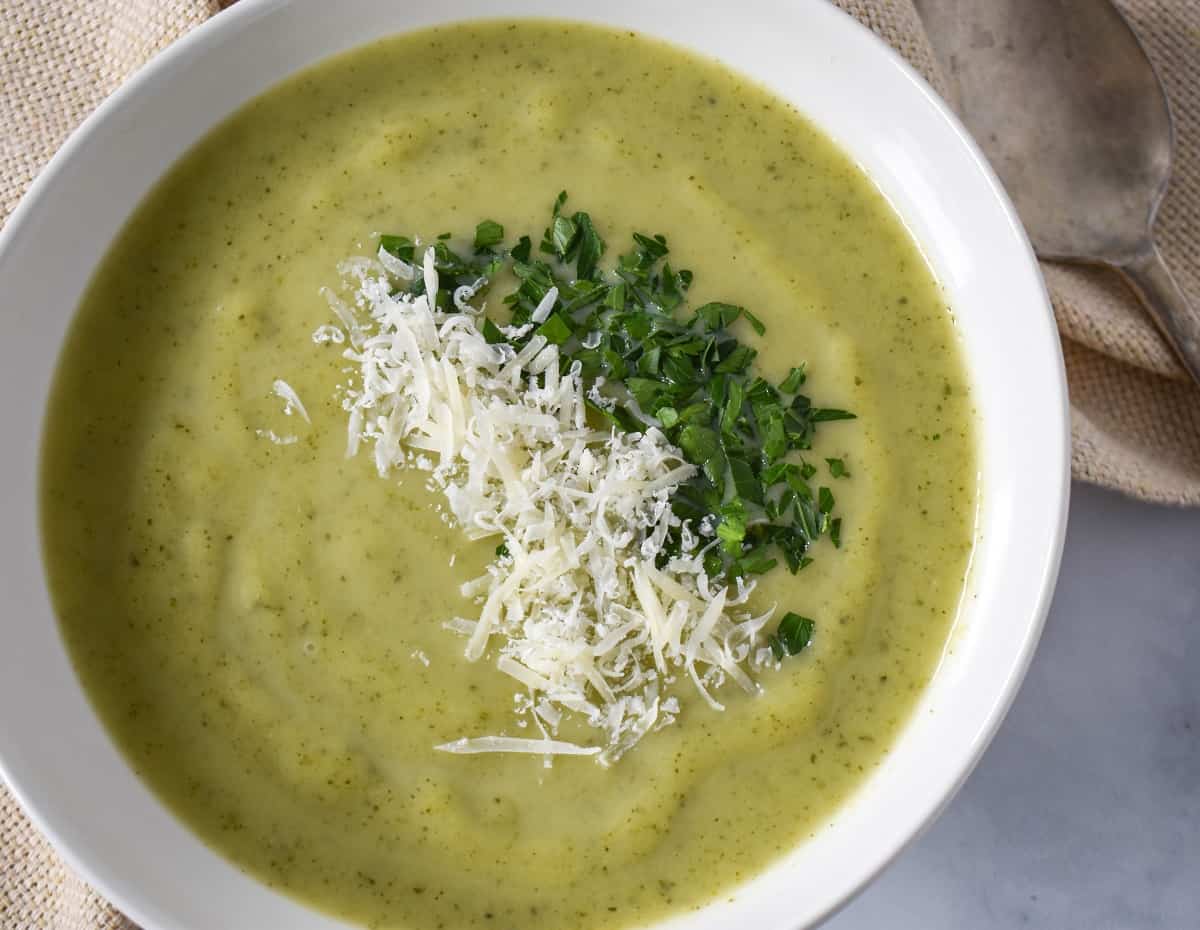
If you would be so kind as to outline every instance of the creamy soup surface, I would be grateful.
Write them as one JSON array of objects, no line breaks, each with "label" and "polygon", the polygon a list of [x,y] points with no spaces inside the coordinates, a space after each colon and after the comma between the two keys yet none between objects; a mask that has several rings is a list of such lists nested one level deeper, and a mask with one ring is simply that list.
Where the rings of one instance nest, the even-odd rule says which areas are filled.
[{"label": "creamy soup surface", "polygon": [[[631,927],[723,895],[836,817],[837,806],[877,767],[945,650],[974,540],[976,477],[972,403],[951,313],[922,256],[883,197],[845,154],[786,104],[718,65],[645,38],[577,25],[529,22],[454,26],[390,39],[329,60],[260,96],[211,133],[149,195],[95,275],[62,356],[44,450],[43,513],[50,580],[64,635],[89,696],[135,770],[196,834],[252,875],[318,908],[375,928],[593,929]],[[345,362],[309,337],[331,315],[319,289],[338,285],[337,262],[375,250],[376,234],[468,233],[485,217],[538,238],[559,189],[595,218],[614,258],[635,230],[666,235],[675,260],[696,272],[691,306],[717,298],[750,307],[768,328],[763,339],[739,329],[772,379],[806,361],[814,400],[857,412],[857,421],[822,425],[813,454],[844,518],[840,551],[824,539],[798,576],[780,567],[762,579],[755,600],[816,619],[811,648],[758,677],[766,691],[754,699],[726,684],[719,713],[683,689],[680,722],[648,737],[611,769],[584,758],[444,754],[432,747],[466,735],[515,734],[512,681],[487,661],[469,663],[443,621],[475,610],[457,592],[491,557],[494,543],[469,543],[440,519],[422,474],[378,478],[368,455],[345,458],[345,415],[335,396]],[[313,422],[286,416],[271,387],[284,377],[304,400]],[[823,469],[826,457],[843,458],[851,477],[833,480]],[[299,436],[298,443],[276,446],[259,431]]]}]

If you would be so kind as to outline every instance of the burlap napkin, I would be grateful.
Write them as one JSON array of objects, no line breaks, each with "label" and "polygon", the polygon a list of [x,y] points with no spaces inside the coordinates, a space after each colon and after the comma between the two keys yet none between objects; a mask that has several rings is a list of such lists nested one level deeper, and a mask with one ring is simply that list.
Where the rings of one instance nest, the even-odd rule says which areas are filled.
[{"label": "burlap napkin", "polygon": [[[1125,286],[1115,275],[1092,269],[1045,265],[1064,342],[1074,416],[1074,470],[1077,477],[1149,500],[1200,505],[1200,390],[1192,386]],[[0,0],[0,222],[9,215],[28,184],[73,128],[128,75],[156,51],[218,10],[221,0]],[[1147,44],[1168,86],[1178,124],[1178,158],[1174,181],[1159,223],[1160,243],[1184,289],[1200,301],[1200,0],[1122,0],[1121,5]],[[131,924],[64,868],[4,789],[0,787],[0,930],[134,930]],[[947,90],[911,0],[836,0],[904,54],[945,95]]]}]

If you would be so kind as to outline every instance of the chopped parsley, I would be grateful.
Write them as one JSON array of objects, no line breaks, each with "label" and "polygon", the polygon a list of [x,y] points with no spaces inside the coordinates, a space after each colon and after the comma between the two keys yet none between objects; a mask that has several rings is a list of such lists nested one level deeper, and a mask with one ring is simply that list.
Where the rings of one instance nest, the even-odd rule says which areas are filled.
[{"label": "chopped parsley", "polygon": [[826,460],[831,476],[836,479],[850,477],[850,473],[847,468],[842,458],[827,458]]},{"label": "chopped parsley", "polygon": [[781,620],[775,633],[768,638],[768,643],[777,660],[781,660],[785,657],[796,655],[805,649],[811,642],[815,628],[815,621],[789,611]]},{"label": "chopped parsley", "polygon": [[415,244],[408,238],[403,236],[383,235],[380,238],[380,247],[395,257],[408,262],[413,262],[415,251]]},{"label": "chopped parsley", "polygon": [[[716,301],[685,311],[693,272],[672,267],[666,237],[633,232],[631,247],[608,269],[601,265],[608,247],[587,212],[566,213],[566,192],[557,197],[535,253],[531,237],[522,235],[510,249],[503,249],[504,226],[486,219],[475,228],[472,255],[458,255],[442,235],[432,247],[440,281],[438,309],[455,313],[449,294],[508,268],[516,287],[503,300],[510,318],[505,325],[485,317],[481,326],[488,343],[507,343],[519,350],[537,335],[558,346],[562,373],[577,365],[589,396],[588,411],[614,429],[633,433],[657,426],[698,471],[676,489],[670,505],[693,532],[714,542],[704,553],[708,577],[726,583],[772,570],[781,560],[793,574],[811,564],[810,549],[825,535],[840,549],[843,520],[834,515],[836,500],[829,487],[809,485],[818,471],[803,455],[811,449],[818,424],[854,419],[850,411],[816,406],[802,390],[808,377],[805,364],[797,365],[776,385],[755,372],[757,349],[736,334],[742,326],[761,338],[766,326],[744,306]],[[812,639],[814,621],[788,612],[768,641],[777,658],[798,654]],[[416,246],[404,236],[381,236],[380,246],[398,258],[412,262]],[[673,528],[659,557],[660,567],[682,551],[682,530]],[[545,321],[534,325],[533,313],[553,288],[558,295]],[[827,458],[826,463],[834,480],[851,477],[843,459]],[[420,275],[408,288],[413,295],[424,292]]]},{"label": "chopped parsley", "polygon": [[504,230],[502,225],[490,220],[486,220],[477,225],[474,240],[474,247],[477,252],[488,249],[501,243],[504,237]]}]

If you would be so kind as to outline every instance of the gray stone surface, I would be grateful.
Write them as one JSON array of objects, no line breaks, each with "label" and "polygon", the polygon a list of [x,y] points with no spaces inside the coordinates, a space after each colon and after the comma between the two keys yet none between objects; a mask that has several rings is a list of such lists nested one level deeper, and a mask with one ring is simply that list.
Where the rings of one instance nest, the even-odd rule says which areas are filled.
[{"label": "gray stone surface", "polygon": [[867,890],[825,926],[830,930],[1195,930],[1200,927],[1200,512],[1159,509],[1076,483],[1062,573],[1043,639],[1016,703],[976,771],[942,817]]}]

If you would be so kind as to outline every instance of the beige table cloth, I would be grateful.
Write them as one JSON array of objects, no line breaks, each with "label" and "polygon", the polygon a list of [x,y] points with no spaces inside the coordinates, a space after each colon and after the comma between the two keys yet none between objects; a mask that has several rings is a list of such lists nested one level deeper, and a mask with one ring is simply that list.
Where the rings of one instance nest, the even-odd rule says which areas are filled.
[{"label": "beige table cloth", "polygon": [[[1200,506],[1200,389],[1192,385],[1125,285],[1113,272],[1047,263],[1044,267],[1063,341],[1072,401],[1075,476],[1146,500]],[[32,179],[79,122],[152,54],[220,10],[218,0],[0,0],[0,221],[7,217]],[[1156,230],[1163,252],[1185,291],[1200,302],[1200,0],[1117,0],[1144,40],[1168,88],[1179,132],[1175,177]],[[134,930],[133,926],[62,865],[7,792],[0,786],[0,930]],[[946,96],[953,96],[937,68],[912,0],[837,0],[838,4],[894,46]]]}]

